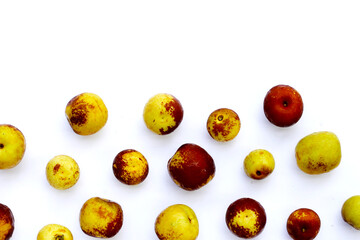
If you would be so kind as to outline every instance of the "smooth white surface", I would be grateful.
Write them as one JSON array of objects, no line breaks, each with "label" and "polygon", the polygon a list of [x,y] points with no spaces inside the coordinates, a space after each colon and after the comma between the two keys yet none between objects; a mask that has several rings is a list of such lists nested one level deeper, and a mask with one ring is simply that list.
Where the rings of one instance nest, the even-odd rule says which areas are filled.
[{"label": "smooth white surface", "polygon": [[[341,206],[348,197],[359,193],[359,96],[356,84],[360,78],[360,60],[360,1],[157,1],[13,1],[0,1],[0,60],[1,102],[0,123],[9,123],[19,128],[26,137],[27,147],[24,159],[16,168],[0,171],[0,202],[12,208],[16,223],[13,240],[35,239],[38,232],[45,224],[54,223],[65,225],[72,231],[75,239],[94,239],[81,232],[78,219],[81,206],[90,197],[97,196],[114,200],[122,206],[124,213],[124,224],[121,230],[113,239],[155,239],[154,222],[159,212],[171,204],[184,203],[193,208],[200,222],[199,240],[212,239],[239,239],[226,228],[224,217],[226,209],[230,203],[241,197],[252,197],[263,205],[267,213],[266,229],[255,239],[289,239],[285,226],[288,215],[294,210],[301,207],[313,208],[319,215],[323,224],[317,239],[359,239],[360,233],[343,222],[340,213]],[[215,177],[210,183],[198,191],[188,192],[177,187],[168,176],[166,163],[180,145],[187,142],[195,143],[206,149],[213,157],[217,167]],[[327,174],[316,176],[306,175],[297,168],[294,153],[295,144],[304,136],[319,130],[334,131],[342,143],[343,158],[338,168]],[[102,97],[109,110],[109,118],[105,127],[93,136],[77,136],[69,127],[64,112],[67,102],[74,96],[84,91],[93,92]],[[271,87],[281,83],[288,84],[299,90],[305,105],[303,117],[295,126],[283,129],[273,126],[265,119],[262,108],[263,97]],[[185,112],[183,122],[177,130],[168,136],[157,136],[146,128],[142,118],[143,107],[150,97],[159,92],[171,93],[181,101]],[[111,168],[113,159],[118,152],[127,148],[133,148],[143,153],[149,162],[150,172],[145,182],[137,186],[126,186],[115,179]],[[72,188],[64,191],[53,189],[45,179],[45,166],[52,157],[59,154],[67,154],[77,161],[81,170],[79,182]],[[208,115],[214,110],[221,107],[231,108],[239,114],[242,124],[238,137],[228,143],[218,143],[211,139],[205,128]],[[262,181],[253,181],[244,174],[242,161],[250,151],[257,148],[265,148],[274,154],[276,165],[274,173]]]}]

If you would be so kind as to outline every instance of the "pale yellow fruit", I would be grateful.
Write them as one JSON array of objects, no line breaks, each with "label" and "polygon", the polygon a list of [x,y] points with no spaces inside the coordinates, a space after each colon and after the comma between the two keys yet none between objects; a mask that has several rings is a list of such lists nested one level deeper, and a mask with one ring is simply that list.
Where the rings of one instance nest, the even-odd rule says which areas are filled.
[{"label": "pale yellow fruit", "polygon": [[161,93],[156,95],[149,99],[144,108],[143,114],[143,118],[146,125],[149,129],[157,134],[161,135],[165,135],[170,133],[174,131],[178,127],[182,121],[183,117],[183,109],[181,104],[179,100],[170,94]]},{"label": "pale yellow fruit", "polygon": [[300,140],[296,146],[295,151],[296,156],[297,164],[300,169],[306,173],[311,174],[320,174],[328,172],[336,168],[340,164],[341,158],[341,149],[340,142],[338,138],[334,133],[326,131],[322,131],[320,132],[316,132],[306,136]]},{"label": "pale yellow fruit", "polygon": [[70,230],[64,226],[57,224],[49,224],[45,226],[39,231],[39,232],[37,236],[37,240],[73,240],[73,236]]},{"label": "pale yellow fruit", "polygon": [[118,233],[122,226],[123,222],[123,211],[121,207],[118,203],[111,201],[107,199],[97,197],[93,197],[86,201],[83,205],[80,211],[80,227],[84,233],[90,236],[101,238],[110,238],[114,236]]},{"label": "pale yellow fruit", "polygon": [[262,179],[266,177],[272,173],[275,167],[275,161],[273,156],[269,151],[262,149],[258,149],[249,153],[244,160],[244,170],[246,174],[250,177],[254,179]]},{"label": "pale yellow fruit", "polygon": [[98,95],[91,93],[83,93],[76,96],[69,101],[66,107],[65,112],[68,121],[70,125],[74,132],[80,135],[89,135],[93,134],[97,132],[104,127],[107,121],[108,117],[108,111],[102,99]]},{"label": "pale yellow fruit", "polygon": [[207,128],[208,132],[213,139],[223,142],[232,140],[233,139],[237,136],[240,130],[241,124],[240,119],[237,113],[234,111],[230,109],[225,108],[221,108],[212,112],[209,116],[207,122]]},{"label": "pale yellow fruit", "polygon": [[21,131],[17,128],[11,125],[7,124],[1,124],[0,127],[0,169],[8,169],[12,168],[16,166],[20,163],[23,158],[25,152],[26,146],[25,138]]},{"label": "pale yellow fruit", "polygon": [[80,174],[80,169],[76,161],[72,158],[66,155],[58,155],[51,159],[48,163],[46,167],[46,175],[47,179],[51,186],[57,189],[62,190],[67,189],[71,187],[76,184],[79,178]]},{"label": "pale yellow fruit", "polygon": [[360,195],[354,195],[346,200],[343,205],[341,211],[342,216],[343,220],[349,224],[353,227],[358,230],[360,230]]},{"label": "pale yellow fruit", "polygon": [[155,231],[159,239],[164,240],[195,240],[199,233],[199,223],[194,211],[188,206],[183,204],[176,204],[168,207],[160,213],[156,219],[155,226]]}]

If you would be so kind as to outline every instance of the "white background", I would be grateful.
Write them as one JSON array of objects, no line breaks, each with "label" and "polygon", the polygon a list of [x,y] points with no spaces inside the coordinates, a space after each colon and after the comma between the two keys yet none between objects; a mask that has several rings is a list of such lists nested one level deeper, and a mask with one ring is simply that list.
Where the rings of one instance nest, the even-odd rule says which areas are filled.
[{"label": "white background", "polygon": [[[240,197],[252,197],[263,205],[267,214],[267,225],[257,239],[290,239],[285,228],[287,218],[292,211],[301,207],[311,208],[319,214],[322,224],[318,239],[359,239],[360,233],[345,223],[340,216],[341,205],[350,196],[360,194],[359,181],[359,92],[356,84],[360,78],[360,2],[347,0],[259,1],[168,1],[150,0],[112,1],[37,0],[29,1],[0,1],[0,123],[9,123],[19,128],[25,136],[27,143],[26,153],[21,163],[16,168],[0,171],[0,202],[11,207],[15,218],[14,240],[35,239],[38,232],[45,224],[54,223],[65,225],[72,231],[75,239],[94,239],[82,233],[79,223],[79,212],[83,203],[91,197],[98,196],[118,202],[124,210],[124,225],[114,239],[155,240],[154,223],[157,215],[167,206],[177,203],[187,204],[196,212],[200,226],[199,240],[216,239],[239,239],[226,228],[224,217],[228,205]],[[199,191],[187,192],[173,183],[167,172],[167,162],[180,145],[187,142],[196,143],[208,151],[216,162],[216,173],[214,179]],[[298,169],[294,154],[296,143],[306,135],[321,129],[337,133],[342,145],[342,160],[338,168],[329,173],[316,176],[307,175]],[[72,131],[65,118],[65,106],[71,98],[82,92],[93,92],[101,96],[109,110],[109,121],[101,131],[91,136],[79,136]],[[304,101],[304,112],[300,121],[291,128],[279,128],[270,124],[264,116],[262,106],[264,96],[271,87],[281,83],[291,85],[299,91]],[[150,97],[161,92],[171,93],[181,101],[184,109],[184,120],[176,131],[166,136],[158,136],[146,128],[142,118],[143,107]],[[137,186],[128,186],[117,181],[112,172],[112,162],[117,153],[129,147],[138,150],[148,159],[150,170],[147,180]],[[52,188],[45,178],[45,166],[50,159],[59,154],[67,154],[77,161],[81,170],[79,182],[72,188],[62,191]],[[232,142],[220,143],[210,138],[206,129],[207,116],[214,110],[221,107],[231,108],[239,114],[242,124],[239,135]],[[251,180],[243,171],[243,160],[250,151],[258,148],[265,148],[275,156],[276,166],[273,174],[261,181]]]}]

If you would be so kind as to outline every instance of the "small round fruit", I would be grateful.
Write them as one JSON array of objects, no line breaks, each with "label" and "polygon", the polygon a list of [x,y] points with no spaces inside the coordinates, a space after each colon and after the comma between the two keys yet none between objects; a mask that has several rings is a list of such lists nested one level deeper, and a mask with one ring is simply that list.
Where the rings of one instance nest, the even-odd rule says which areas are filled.
[{"label": "small round fruit", "polygon": [[149,170],[148,163],[145,157],[139,152],[135,150],[131,149],[127,149],[122,151],[117,154],[113,162],[113,172],[116,178],[121,182],[130,185],[134,185],[139,184],[145,180],[148,174]]},{"label": "small round fruit", "polygon": [[64,226],[57,224],[49,224],[45,226],[39,231],[39,232],[37,236],[37,240],[73,240],[73,236],[70,230]]},{"label": "small round fruit", "polygon": [[0,240],[7,240],[11,238],[14,231],[14,224],[15,222],[14,217],[11,210],[8,206],[5,205],[0,203]]},{"label": "small round fruit", "polygon": [[212,112],[209,116],[207,122],[207,128],[208,132],[212,138],[218,141],[224,142],[225,141],[229,141],[235,138],[238,134],[240,130],[241,124],[240,119],[237,113],[230,109],[225,108],[221,108]]},{"label": "small round fruit", "polygon": [[298,122],[302,116],[303,110],[303,102],[300,94],[295,89],[288,85],[277,85],[270,89],[265,96],[263,106],[265,115],[268,120],[273,124],[279,127],[288,127]]},{"label": "small round fruit", "polygon": [[341,210],[341,214],[344,221],[353,227],[358,230],[360,230],[360,195],[354,195],[346,200],[343,205]]},{"label": "small round fruit", "polygon": [[159,239],[164,240],[195,240],[199,233],[199,225],[198,220],[195,213],[189,206],[182,204],[176,204],[168,207],[160,213],[156,219],[155,224],[155,232]]},{"label": "small round fruit", "polygon": [[83,205],[80,211],[80,226],[83,232],[88,235],[93,237],[104,238],[110,238],[116,235],[120,230],[122,226],[123,222],[123,211],[121,207],[118,203],[105,199],[97,197],[94,197],[87,200]]},{"label": "small round fruit", "polygon": [[275,161],[272,154],[266,150],[262,149],[258,149],[249,153],[244,160],[244,170],[247,175],[251,178],[259,180],[264,178],[271,174],[273,171],[275,167]]},{"label": "small round fruit", "polygon": [[289,236],[295,240],[310,240],[314,239],[317,235],[320,229],[321,223],[320,219],[317,213],[314,211],[310,209],[306,208],[300,208],[291,213],[287,221],[287,229]]},{"label": "small round fruit", "polygon": [[266,223],[266,213],[262,205],[257,201],[251,198],[240,198],[229,205],[228,209],[227,209],[225,218],[227,227],[232,232],[237,236],[241,238],[252,238],[260,234],[264,228]]},{"label": "small round fruit", "polygon": [[80,135],[89,135],[93,134],[97,132],[104,127],[107,121],[108,117],[108,111],[102,99],[98,95],[91,93],[82,93],[72,98],[68,103],[65,110],[66,117],[70,125],[74,132]]},{"label": "small round fruit", "polygon": [[12,168],[16,166],[20,163],[23,158],[25,151],[26,147],[25,138],[21,131],[17,128],[11,125],[7,124],[0,124],[0,169],[8,169]]},{"label": "small round fruit", "polygon": [[168,171],[173,181],[179,186],[184,189],[189,191],[196,190],[202,187],[212,180],[215,174],[215,164],[212,157],[202,148],[196,144],[186,143],[179,147],[175,154],[169,159],[168,164]]},{"label": "small round fruit", "polygon": [[69,188],[76,184],[79,178],[80,174],[80,170],[78,165],[76,161],[72,158],[66,155],[58,155],[51,159],[48,163],[46,167],[46,176],[48,181],[51,186],[55,188],[60,190],[64,190]]},{"label": "small round fruit", "polygon": [[164,135],[168,134],[172,132],[179,126],[182,121],[183,117],[183,109],[181,104],[179,100],[172,95],[163,93],[161,93],[156,95],[149,99],[144,108],[143,113],[143,118],[146,125],[149,129],[159,135]]},{"label": "small round fruit", "polygon": [[306,136],[300,140],[296,146],[295,151],[296,158],[298,167],[306,173],[311,174],[320,174],[328,172],[336,168],[340,164],[341,158],[341,149],[340,142],[336,135],[331,132],[323,131],[321,132],[316,132]]}]

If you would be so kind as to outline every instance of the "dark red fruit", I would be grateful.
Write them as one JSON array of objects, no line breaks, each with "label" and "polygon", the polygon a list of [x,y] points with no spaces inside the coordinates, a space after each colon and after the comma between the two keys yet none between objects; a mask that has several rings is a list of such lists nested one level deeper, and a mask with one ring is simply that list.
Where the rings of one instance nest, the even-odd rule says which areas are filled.
[{"label": "dark red fruit", "polygon": [[314,211],[310,209],[306,208],[300,208],[291,213],[287,221],[287,230],[290,236],[295,240],[310,240],[314,239],[317,235],[320,229],[321,223],[320,219],[317,213]]},{"label": "dark red fruit", "polygon": [[277,85],[269,90],[266,95],[264,99],[264,112],[266,117],[270,122],[279,127],[288,127],[298,122],[302,115],[303,111],[303,103],[301,95],[293,88],[287,85]]}]

